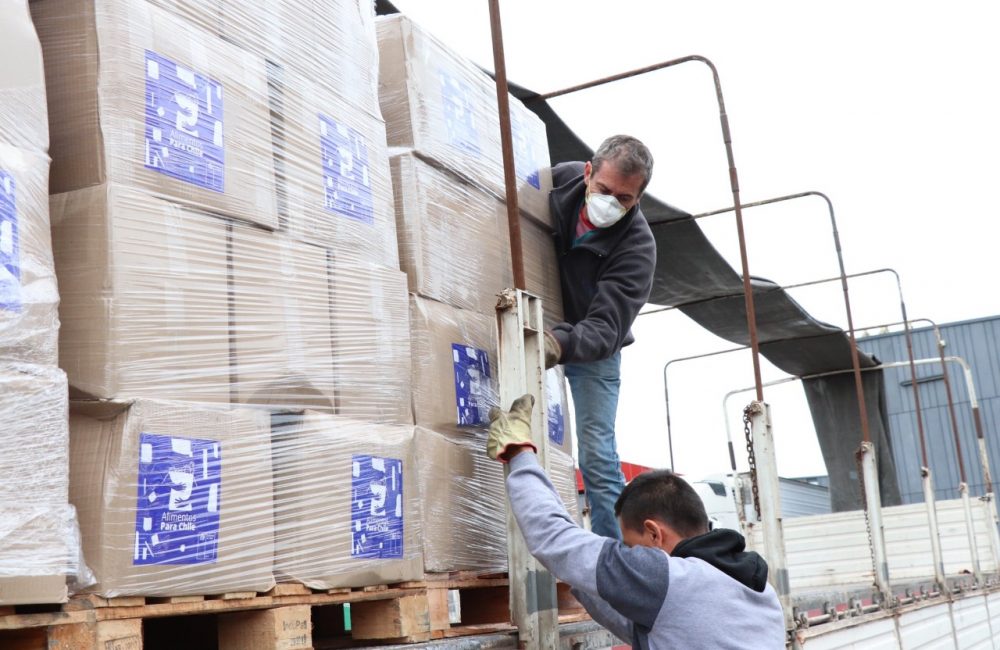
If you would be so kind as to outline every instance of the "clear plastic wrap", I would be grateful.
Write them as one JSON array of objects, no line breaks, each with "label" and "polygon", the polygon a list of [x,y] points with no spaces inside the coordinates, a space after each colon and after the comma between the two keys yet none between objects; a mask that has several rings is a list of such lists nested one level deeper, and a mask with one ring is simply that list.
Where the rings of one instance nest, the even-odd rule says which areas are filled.
[{"label": "clear plastic wrap", "polygon": [[0,605],[60,602],[67,598],[66,577],[77,576],[86,583],[86,571],[79,566],[80,547],[75,512],[68,500],[68,467],[67,380],[57,364],[58,295],[49,230],[48,187],[48,131],[42,51],[25,0],[14,0],[0,4],[0,57],[8,63],[0,69],[0,477]]},{"label": "clear plastic wrap", "polygon": [[[473,63],[458,56],[405,16],[397,14],[376,19],[380,58],[379,95],[390,146],[410,148],[501,197],[505,197],[505,188],[496,87],[491,78]],[[511,99],[510,108],[519,209],[545,222],[549,222],[548,195],[552,183],[544,123],[517,100]]]},{"label": "clear plastic wrap", "polygon": [[275,569],[279,579],[296,581],[318,589],[391,583],[422,578],[421,527],[417,486],[417,467],[413,459],[413,427],[370,423],[308,411],[274,416],[273,443],[275,487]]},{"label": "clear plastic wrap", "polygon": [[52,163],[50,189],[57,194],[108,182],[125,183],[162,198],[246,220],[266,228],[278,227],[266,61],[143,0],[38,0],[30,3],[45,53],[50,112]]},{"label": "clear plastic wrap", "polygon": [[48,144],[48,126],[45,115],[45,91],[41,51],[27,11],[27,2],[13,1],[5,4],[0,11],[0,54],[7,63],[0,72],[0,361],[19,361],[55,366],[56,362],[57,311],[58,297],[50,242],[47,195],[49,163],[46,151]]},{"label": "clear plastic wrap", "polygon": [[[502,465],[485,455],[486,436],[480,433],[461,438],[437,433],[418,426],[414,436],[419,474],[420,503],[424,524],[422,536],[425,571],[440,572],[465,570],[485,573],[507,571],[507,502]],[[548,475],[572,517],[579,523],[575,470],[572,457],[550,446]]]},{"label": "clear plastic wrap", "polygon": [[65,375],[56,367],[30,364],[0,363],[0,421],[3,425],[0,435],[0,476],[5,477],[0,486],[0,604],[58,602],[66,598],[66,575],[75,572],[79,550],[75,543],[75,519],[72,507],[68,505],[68,469],[67,392]]},{"label": "clear plastic wrap", "polygon": [[464,433],[487,428],[490,407],[499,406],[496,346],[497,346],[496,317],[411,295],[411,340],[413,356],[413,411],[415,424],[440,432]]},{"label": "clear plastic wrap", "polygon": [[267,591],[274,583],[272,568],[274,545],[273,490],[269,416],[266,412],[248,409],[225,409],[159,400],[138,399],[127,401],[74,401],[71,405],[70,495],[79,512],[85,558],[99,580],[95,590],[109,597],[129,595],[162,596],[212,594],[239,591]]},{"label": "clear plastic wrap", "polygon": [[[408,109],[425,123],[390,165],[390,136],[380,111],[393,102],[392,77],[378,84],[380,55],[372,4],[364,0],[300,0],[258,4],[237,0],[33,0],[31,7],[45,51],[52,130],[51,244],[60,291],[59,363],[68,376],[70,395],[69,499],[78,509],[84,550],[101,595],[179,596],[267,590],[278,579],[320,589],[397,582],[449,567],[496,569],[506,562],[503,516],[470,501],[477,495],[504,492],[499,465],[484,456],[488,407],[497,405],[495,295],[512,282],[495,95],[489,76],[430,41],[428,66],[444,60],[480,102],[458,85],[442,101],[439,77],[403,76]],[[546,299],[547,318],[560,320],[558,267],[547,224],[548,159],[542,123],[514,100],[515,141],[524,232],[527,288]],[[420,484],[415,423],[451,452],[468,497]],[[434,111],[454,112],[456,100],[469,110],[483,143],[457,151]],[[437,510],[476,541],[461,548],[427,546],[423,531],[443,532]],[[559,454],[553,437],[553,480],[576,502],[571,458]],[[55,295],[53,282],[49,319],[49,361],[55,361]],[[565,409],[565,388],[561,379],[551,381],[550,406]],[[38,258],[43,258],[48,220],[38,219]],[[45,181],[33,182],[33,201],[44,209]],[[565,420],[562,448],[572,439]]]}]

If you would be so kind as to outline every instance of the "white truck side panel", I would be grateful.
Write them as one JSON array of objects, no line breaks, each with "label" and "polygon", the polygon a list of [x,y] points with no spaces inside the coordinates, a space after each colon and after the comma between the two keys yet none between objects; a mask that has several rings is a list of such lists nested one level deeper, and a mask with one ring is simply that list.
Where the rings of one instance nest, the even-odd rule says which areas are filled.
[{"label": "white truck side panel", "polygon": [[840,628],[833,631],[805,639],[801,646],[806,650],[845,650],[849,649],[868,650],[899,650],[900,646],[896,631],[895,621],[889,618],[869,621],[856,626]]},{"label": "white truck side panel", "polygon": [[[872,563],[864,512],[856,511],[783,519],[783,526],[791,593],[870,584],[873,580]],[[893,582],[911,582],[921,580],[933,580],[934,572],[926,507],[923,503],[883,508],[883,514],[890,578]],[[972,571],[971,555],[962,502],[958,499],[936,502],[945,571],[949,576]],[[972,508],[976,544],[982,569],[986,573],[998,570],[998,562],[992,549],[990,528],[994,525],[988,509],[992,504],[975,500]],[[762,547],[762,532],[760,526],[753,526],[747,535],[749,545],[760,553]]]},{"label": "white truck side panel", "polygon": [[898,624],[901,643],[899,647],[908,650],[954,650],[956,646],[951,616],[951,609],[948,602],[931,607],[926,607],[907,612],[900,616]]},{"label": "white truck side panel", "polygon": [[959,600],[953,603],[952,612],[957,641],[957,647],[961,650],[994,650],[993,634],[991,628],[987,606],[986,597],[979,596]]}]

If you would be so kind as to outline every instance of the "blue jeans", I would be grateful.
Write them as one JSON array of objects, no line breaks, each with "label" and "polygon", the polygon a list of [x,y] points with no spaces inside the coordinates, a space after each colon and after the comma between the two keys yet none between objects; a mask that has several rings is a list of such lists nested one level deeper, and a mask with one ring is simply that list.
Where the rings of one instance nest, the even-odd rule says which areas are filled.
[{"label": "blue jeans", "polygon": [[620,352],[607,359],[595,362],[564,365],[565,373],[571,388],[575,409],[579,462],[587,497],[591,510],[591,528],[594,533],[619,540],[622,536],[614,512],[614,506],[625,485],[616,448],[615,424],[620,386]]}]

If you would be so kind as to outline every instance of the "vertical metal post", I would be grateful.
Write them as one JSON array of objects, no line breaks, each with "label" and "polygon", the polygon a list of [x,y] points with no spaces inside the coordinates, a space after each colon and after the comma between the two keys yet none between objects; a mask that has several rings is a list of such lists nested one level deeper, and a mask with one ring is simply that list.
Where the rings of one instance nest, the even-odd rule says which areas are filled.
[{"label": "vertical metal post", "polygon": [[[500,406],[507,409],[516,398],[528,393],[535,397],[535,407],[532,412],[532,432],[541,465],[548,471],[547,442],[548,438],[545,396],[543,325],[541,300],[522,291],[507,289],[502,292],[497,307],[499,383]],[[530,650],[547,650],[558,646],[558,616],[555,579],[531,554],[512,514],[508,509],[508,563],[510,606],[513,623],[518,627],[520,647]]]},{"label": "vertical metal post", "polygon": [[872,552],[875,586],[881,594],[886,605],[891,604],[893,599],[889,579],[887,555],[885,540],[874,446],[870,441],[863,441],[859,450],[862,469],[862,484],[864,488],[865,505],[868,521],[871,548]]},{"label": "vertical metal post", "polygon": [[783,609],[787,629],[791,630],[795,628],[790,597],[790,588],[782,525],[779,480],[770,415],[770,407],[765,403],[756,401],[750,403],[751,431],[754,451],[764,547],[764,555],[769,567],[769,581],[776,592]]},{"label": "vertical metal post", "polygon": [[940,590],[944,590],[946,586],[943,557],[938,520],[936,514],[936,504],[931,470],[927,467],[922,467],[921,471],[925,502],[927,510],[930,537],[932,548],[932,559],[934,567],[935,580]]},{"label": "vertical metal post", "polygon": [[977,584],[983,585],[983,578],[976,537],[976,532],[968,487],[964,482],[960,486],[961,497],[964,511],[972,565],[973,565],[973,573]]}]

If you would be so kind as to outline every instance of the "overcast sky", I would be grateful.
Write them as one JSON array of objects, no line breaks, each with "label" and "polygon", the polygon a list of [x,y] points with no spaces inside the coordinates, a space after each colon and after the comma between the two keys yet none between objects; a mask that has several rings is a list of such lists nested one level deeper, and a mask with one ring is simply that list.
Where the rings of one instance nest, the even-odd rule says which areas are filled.
[{"label": "overcast sky", "polygon": [[[890,267],[899,273],[909,316],[945,323],[1000,314],[1000,291],[994,288],[1000,231],[996,193],[1000,171],[1000,39],[995,35],[1000,9],[988,2],[713,2],[500,0],[508,79],[542,93],[682,56],[699,53],[718,67],[731,127],[742,200],[748,202],[811,190],[823,191],[833,199],[848,274]],[[657,160],[650,193],[693,214],[733,204],[711,76],[705,65],[688,64],[553,100],[551,105],[592,148],[612,133],[630,133],[646,141]],[[668,467],[663,367],[671,359],[733,347],[676,312],[640,317],[635,327],[638,342],[624,352],[618,438],[622,460]],[[708,360],[672,363],[668,375],[676,469],[694,477],[728,470],[722,398],[730,391],[753,386],[749,353],[736,353]],[[836,276],[838,270],[828,214],[819,199],[801,199],[776,207],[745,211],[751,273],[785,285]],[[488,69],[493,67],[487,0],[395,0],[396,6],[460,53]],[[799,383],[764,390],[773,412],[780,473],[786,476],[826,474]],[[895,278],[885,273],[851,281],[850,292],[856,327],[899,321],[900,313]],[[817,319],[847,327],[839,282],[790,292]],[[733,217],[720,215],[700,222],[720,252],[740,269]],[[730,399],[729,427],[742,438],[739,414],[753,393],[743,393]],[[765,381],[785,376],[763,361]]]}]

